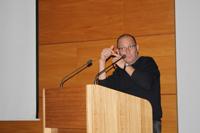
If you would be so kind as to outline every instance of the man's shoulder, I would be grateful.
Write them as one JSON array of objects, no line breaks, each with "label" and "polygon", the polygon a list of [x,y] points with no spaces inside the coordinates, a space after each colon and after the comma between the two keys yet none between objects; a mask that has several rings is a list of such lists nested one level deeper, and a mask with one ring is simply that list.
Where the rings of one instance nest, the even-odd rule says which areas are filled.
[{"label": "man's shoulder", "polygon": [[142,68],[146,70],[147,69],[151,71],[157,70],[155,71],[159,72],[159,69],[157,64],[153,58],[154,57],[146,56],[141,56],[139,60],[140,60],[137,65],[137,66],[139,69]]},{"label": "man's shoulder", "polygon": [[150,62],[148,61],[153,62],[151,61],[155,62],[153,58],[154,57],[148,56],[141,56],[139,59],[139,60],[147,62]]},{"label": "man's shoulder", "polygon": [[157,67],[157,64],[153,57],[149,56],[141,56],[139,60],[140,64],[143,64],[144,66],[144,64],[148,65],[152,65]]}]

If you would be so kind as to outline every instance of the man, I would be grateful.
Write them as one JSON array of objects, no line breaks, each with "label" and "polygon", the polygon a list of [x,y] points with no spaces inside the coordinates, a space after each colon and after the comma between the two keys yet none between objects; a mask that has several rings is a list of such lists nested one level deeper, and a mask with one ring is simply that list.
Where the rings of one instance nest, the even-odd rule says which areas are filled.
[{"label": "man", "polygon": [[160,133],[161,131],[161,121],[162,113],[160,97],[160,73],[158,68],[157,65],[153,59],[153,58],[145,56],[139,56],[139,46],[137,45],[136,40],[132,35],[128,34],[124,34],[120,36],[119,36],[117,40],[117,49],[115,49],[113,45],[109,48],[106,48],[102,50],[101,55],[99,61],[99,71],[102,71],[105,67],[106,61],[111,57],[113,58],[113,62],[117,60],[122,56],[125,55],[126,57],[118,62],[117,62],[115,71],[114,71],[112,75],[107,77],[106,73],[102,73],[99,77],[98,82],[101,85],[121,91],[130,94],[146,99],[151,103],[153,110],[153,132],[156,133]]}]

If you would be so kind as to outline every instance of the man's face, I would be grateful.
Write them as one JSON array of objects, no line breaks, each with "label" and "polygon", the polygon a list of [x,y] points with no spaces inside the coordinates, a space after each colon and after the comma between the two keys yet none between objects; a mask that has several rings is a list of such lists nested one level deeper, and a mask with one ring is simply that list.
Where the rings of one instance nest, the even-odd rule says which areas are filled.
[{"label": "man's face", "polygon": [[136,45],[136,44],[131,37],[124,37],[120,39],[118,43],[118,47],[119,53],[121,56],[124,55],[126,55],[126,58],[123,60],[127,63],[130,64],[134,62],[135,62],[136,58],[137,60],[138,54],[138,45]]}]

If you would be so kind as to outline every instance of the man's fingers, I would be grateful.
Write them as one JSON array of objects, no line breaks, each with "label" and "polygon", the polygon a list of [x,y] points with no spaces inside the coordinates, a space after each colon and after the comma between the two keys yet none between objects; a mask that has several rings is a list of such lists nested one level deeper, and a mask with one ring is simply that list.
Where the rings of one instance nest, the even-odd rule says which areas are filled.
[{"label": "man's fingers", "polygon": [[110,48],[105,48],[102,53],[102,54],[106,60],[108,58],[111,56],[114,56],[114,58],[118,58],[122,57],[120,56],[118,51],[114,51],[114,45],[111,45]]},{"label": "man's fingers", "polygon": [[114,50],[114,45],[111,45],[110,48],[112,50]]},{"label": "man's fingers", "polygon": [[119,54],[119,50],[117,48],[116,53]]},{"label": "man's fingers", "polygon": [[112,56],[114,54],[115,54],[114,48],[114,44],[113,46],[112,44],[110,48]]},{"label": "man's fingers", "polygon": [[114,52],[113,52],[112,55],[116,57],[120,56],[116,53]]}]

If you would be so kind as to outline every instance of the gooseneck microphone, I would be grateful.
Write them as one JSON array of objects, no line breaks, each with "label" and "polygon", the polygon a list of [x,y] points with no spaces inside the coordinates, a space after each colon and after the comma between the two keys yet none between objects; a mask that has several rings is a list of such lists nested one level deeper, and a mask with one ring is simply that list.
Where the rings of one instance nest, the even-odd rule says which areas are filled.
[{"label": "gooseneck microphone", "polygon": [[122,55],[124,56],[120,56],[122,57],[120,58],[108,66],[98,73],[97,73],[95,77],[94,84],[98,84],[97,79],[98,81],[98,77],[103,73],[108,71],[106,70],[109,70],[113,68],[116,63],[122,59],[126,58],[126,55]]},{"label": "gooseneck microphone", "polygon": [[63,88],[64,83],[73,77],[78,74],[82,71],[88,67],[90,67],[91,66],[93,61],[91,59],[89,60],[83,65],[73,71],[65,76],[61,81],[60,84],[60,88]]}]

